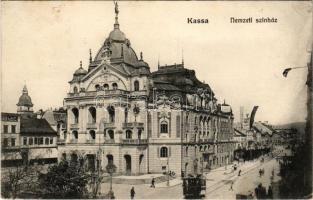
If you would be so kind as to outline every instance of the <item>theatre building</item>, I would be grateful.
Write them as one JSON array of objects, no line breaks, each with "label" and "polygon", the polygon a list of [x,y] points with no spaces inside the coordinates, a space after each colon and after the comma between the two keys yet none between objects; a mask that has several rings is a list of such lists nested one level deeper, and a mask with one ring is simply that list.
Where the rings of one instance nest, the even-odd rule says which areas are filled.
[{"label": "theatre building", "polygon": [[130,41],[120,29],[118,18],[117,8],[114,27],[93,59],[90,53],[89,66],[83,67],[82,62],[74,73],[73,78],[69,81],[70,89],[64,100],[64,106],[67,111],[67,134],[64,143],[58,146],[59,160],[64,159],[80,160],[91,170],[95,170],[98,166],[105,170],[105,166],[111,162],[117,166],[117,173],[122,174],[135,175],[147,173],[161,173],[168,170],[173,171],[177,174],[198,173],[206,169],[217,167],[231,162],[233,149],[232,129],[233,118],[231,107],[226,104],[218,104],[213,92],[209,85],[202,82],[197,79],[194,71],[185,67],[184,63],[165,66],[158,66],[158,70],[151,73],[149,65],[144,60],[141,52],[139,58],[133,49]]}]

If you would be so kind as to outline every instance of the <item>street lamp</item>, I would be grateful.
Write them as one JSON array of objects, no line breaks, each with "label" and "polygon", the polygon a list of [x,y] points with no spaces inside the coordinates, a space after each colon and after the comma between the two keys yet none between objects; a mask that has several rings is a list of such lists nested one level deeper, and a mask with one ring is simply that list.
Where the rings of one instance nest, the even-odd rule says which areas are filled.
[{"label": "street lamp", "polygon": [[109,199],[114,199],[114,193],[112,189],[112,177],[114,172],[115,174],[116,170],[116,166],[112,163],[110,161],[106,167],[107,172],[110,174],[110,191],[108,193]]},{"label": "street lamp", "polygon": [[308,67],[291,67],[293,68],[288,68],[284,69],[283,73],[282,73],[284,77],[288,77],[287,76],[290,70],[291,71],[293,69],[306,68]]}]

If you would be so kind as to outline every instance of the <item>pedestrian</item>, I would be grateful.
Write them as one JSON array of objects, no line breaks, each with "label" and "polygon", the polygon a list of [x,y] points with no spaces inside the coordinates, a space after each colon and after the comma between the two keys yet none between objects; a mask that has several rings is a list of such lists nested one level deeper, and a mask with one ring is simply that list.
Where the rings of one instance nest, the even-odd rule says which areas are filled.
[{"label": "pedestrian", "polygon": [[229,190],[233,191],[233,186],[234,182],[232,180],[231,182],[230,189]]},{"label": "pedestrian", "polygon": [[241,168],[238,173],[238,176],[241,176]]},{"label": "pedestrian", "polygon": [[151,185],[151,187],[155,188],[155,180],[156,179],[152,178]]},{"label": "pedestrian", "polygon": [[135,195],[135,191],[134,187],[132,187],[130,192],[131,198],[132,199],[134,199]]},{"label": "pedestrian", "polygon": [[272,199],[273,197],[273,193],[272,188],[270,185],[268,188],[267,197],[268,199]]}]

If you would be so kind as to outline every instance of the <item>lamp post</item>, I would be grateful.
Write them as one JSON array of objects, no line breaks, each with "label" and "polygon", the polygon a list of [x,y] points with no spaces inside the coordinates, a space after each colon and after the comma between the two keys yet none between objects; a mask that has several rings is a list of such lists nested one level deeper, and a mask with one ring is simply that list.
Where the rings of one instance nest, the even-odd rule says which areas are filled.
[{"label": "lamp post", "polygon": [[116,166],[112,163],[108,163],[108,165],[106,167],[107,172],[110,174],[110,189],[108,193],[109,199],[114,199],[114,193],[112,189],[112,180],[113,172],[114,174],[116,170]]},{"label": "lamp post", "polygon": [[167,186],[170,186],[169,180],[170,182],[170,176],[169,163],[169,152],[167,152]]}]

